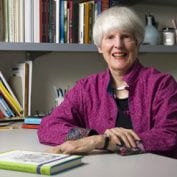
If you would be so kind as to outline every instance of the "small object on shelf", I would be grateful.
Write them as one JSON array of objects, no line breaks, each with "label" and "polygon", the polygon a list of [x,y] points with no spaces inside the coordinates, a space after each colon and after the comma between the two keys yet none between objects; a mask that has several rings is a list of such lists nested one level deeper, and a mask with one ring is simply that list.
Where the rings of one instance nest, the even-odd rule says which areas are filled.
[{"label": "small object on shelf", "polygon": [[163,40],[163,45],[175,45],[175,29],[170,27],[169,28],[167,27],[168,28],[163,28],[162,30],[163,36],[162,34]]},{"label": "small object on shelf", "polygon": [[147,24],[145,28],[145,34],[143,44],[154,45],[158,45],[160,42],[160,37],[159,33],[157,29],[152,23],[152,20],[155,18],[151,15],[147,15],[146,18]]}]

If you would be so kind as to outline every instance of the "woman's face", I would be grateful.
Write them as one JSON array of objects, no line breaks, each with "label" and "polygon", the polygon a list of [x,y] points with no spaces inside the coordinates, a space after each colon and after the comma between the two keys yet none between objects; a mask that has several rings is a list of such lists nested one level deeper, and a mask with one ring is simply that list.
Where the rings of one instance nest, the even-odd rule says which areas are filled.
[{"label": "woman's face", "polygon": [[113,30],[113,31],[106,33],[103,37],[102,42],[100,48],[98,48],[100,54],[101,53],[102,53],[104,58],[107,63],[109,68],[112,73],[115,72],[119,72],[123,74],[132,66],[135,61],[137,57],[138,49],[137,42],[132,34],[128,32]]}]

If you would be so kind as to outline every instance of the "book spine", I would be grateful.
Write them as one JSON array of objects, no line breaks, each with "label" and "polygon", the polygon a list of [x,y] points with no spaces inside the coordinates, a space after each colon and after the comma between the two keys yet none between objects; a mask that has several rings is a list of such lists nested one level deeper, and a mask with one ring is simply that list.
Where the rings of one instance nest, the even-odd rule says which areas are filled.
[{"label": "book spine", "polygon": [[79,43],[82,44],[84,43],[84,3],[80,3],[79,6]]},{"label": "book spine", "polygon": [[40,42],[48,42],[48,0],[40,0]]},{"label": "book spine", "polygon": [[9,42],[9,17],[8,10],[9,12],[8,5],[8,0],[4,0],[4,9],[5,23],[5,42]]},{"label": "book spine", "polygon": [[72,42],[74,43],[78,43],[78,32],[79,18],[79,6],[78,2],[73,2],[72,18],[72,30],[71,28],[72,32]]},{"label": "book spine", "polygon": [[27,124],[38,124],[38,126],[41,122],[42,118],[32,118],[28,117],[24,119],[24,123]]},{"label": "book spine", "polygon": [[5,109],[9,116],[10,117],[14,117],[15,115],[7,103],[4,98],[0,95],[0,100],[1,104]]},{"label": "book spine", "polygon": [[0,100],[0,110],[3,114],[4,116],[9,118],[10,116],[8,112],[4,106],[1,102]]},{"label": "book spine", "polygon": [[24,34],[25,36],[24,31],[24,22],[25,24],[24,17],[25,19],[24,14],[24,1],[23,0],[19,0],[19,42],[24,42],[25,37]]},{"label": "book spine", "polygon": [[56,43],[59,43],[59,17],[60,19],[59,15],[59,11],[60,7],[59,9],[60,5],[60,1],[59,0],[55,0],[56,2]]},{"label": "book spine", "polygon": [[34,10],[34,17],[33,15],[34,21],[33,19],[34,23],[34,41],[35,43],[39,43],[40,41],[40,0],[34,0],[34,5],[33,3],[34,7],[33,6]]},{"label": "book spine", "polygon": [[49,42],[52,43],[56,42],[56,22],[55,24],[56,20],[56,1],[54,0],[49,0],[49,22],[48,26],[49,36]]},{"label": "book spine", "polygon": [[27,124],[23,123],[21,127],[27,129],[38,129],[40,125],[36,124]]},{"label": "book spine", "polygon": [[33,65],[33,61],[27,61],[24,63],[27,63],[29,68],[28,71],[29,69],[28,78],[28,83],[29,81],[28,86],[28,116],[32,115],[31,114],[31,102],[32,88],[32,75]]},{"label": "book spine", "polygon": [[0,41],[4,41],[5,39],[5,19],[4,16],[5,18],[4,13],[4,1],[0,0]]},{"label": "book spine", "polygon": [[33,0],[25,0],[25,42],[33,42],[34,36],[33,38],[34,24],[33,18],[34,20],[33,13],[33,9],[34,11],[33,6]]},{"label": "book spine", "polygon": [[28,95],[29,89],[29,67],[28,63],[24,63],[24,71],[25,69],[24,74],[25,74],[24,77],[24,105],[23,116],[28,116],[28,103],[29,93]]},{"label": "book spine", "polygon": [[69,20],[68,15],[68,2],[66,1],[64,1],[64,43],[67,43],[69,41],[68,38],[68,29],[69,23],[68,18]]},{"label": "book spine", "polygon": [[65,37],[64,30],[64,0],[60,0],[60,7],[59,14],[60,12],[59,18],[60,18],[59,22],[60,22],[59,27],[60,29],[59,31],[60,35],[59,33],[60,38],[59,42],[62,43],[64,43],[64,35]]},{"label": "book spine", "polygon": [[73,35],[72,31],[73,25],[72,27],[73,15],[73,1],[69,1],[68,3],[69,13],[69,43],[72,43],[73,41]]},{"label": "book spine", "polygon": [[89,38],[88,41],[90,45],[93,41],[92,35],[93,31],[94,17],[94,12],[95,14],[94,9],[94,3],[95,2],[91,1],[89,3],[89,20],[88,21],[89,25],[88,38]]},{"label": "book spine", "polygon": [[89,4],[90,3],[86,2],[84,4],[84,13],[85,11],[84,16],[84,43],[88,44],[89,42]]},{"label": "book spine", "polygon": [[109,8],[109,0],[102,0],[101,3],[101,11],[103,11]]},{"label": "book spine", "polygon": [[15,1],[11,0],[9,0],[8,5],[8,12],[9,24],[8,29],[9,37],[9,41],[7,42],[15,42],[15,27],[14,29],[15,25],[15,8],[14,7]]}]

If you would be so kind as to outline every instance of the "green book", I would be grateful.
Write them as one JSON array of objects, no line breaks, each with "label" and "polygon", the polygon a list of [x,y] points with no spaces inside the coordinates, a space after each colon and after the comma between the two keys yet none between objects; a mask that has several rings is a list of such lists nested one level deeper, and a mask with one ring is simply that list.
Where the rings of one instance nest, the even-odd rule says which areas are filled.
[{"label": "green book", "polygon": [[15,150],[11,151],[0,153],[0,169],[11,170],[25,172],[41,174],[46,175],[52,175],[71,168],[78,166],[82,164],[81,160],[82,156],[76,155],[56,154],[49,153],[43,152],[26,151],[20,150]]}]

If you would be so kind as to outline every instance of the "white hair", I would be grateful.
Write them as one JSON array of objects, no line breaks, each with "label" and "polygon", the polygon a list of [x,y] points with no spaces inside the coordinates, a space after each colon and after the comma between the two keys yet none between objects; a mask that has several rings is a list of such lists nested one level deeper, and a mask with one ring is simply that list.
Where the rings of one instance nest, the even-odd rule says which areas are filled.
[{"label": "white hair", "polygon": [[115,6],[103,11],[96,19],[95,23],[93,27],[93,38],[94,44],[98,47],[102,46],[101,45],[102,39],[104,34],[108,33],[110,30],[114,30],[114,29],[122,31],[126,31],[129,32],[134,35],[135,39],[137,40],[137,44],[140,45],[144,38],[144,25],[141,20],[138,16],[134,10],[127,7],[119,6]]}]

